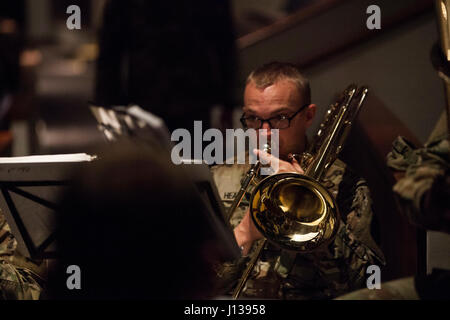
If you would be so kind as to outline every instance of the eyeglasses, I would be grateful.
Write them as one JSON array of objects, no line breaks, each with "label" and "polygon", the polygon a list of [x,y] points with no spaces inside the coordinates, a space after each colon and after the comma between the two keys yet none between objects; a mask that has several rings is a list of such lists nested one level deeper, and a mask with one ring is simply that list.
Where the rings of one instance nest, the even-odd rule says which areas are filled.
[{"label": "eyeglasses", "polygon": [[290,127],[290,122],[295,116],[306,108],[310,104],[305,104],[297,111],[289,117],[285,115],[278,115],[274,117],[266,119],[262,119],[256,116],[251,116],[245,117],[244,113],[240,119],[240,120],[244,128],[261,129],[264,122],[268,122],[271,129],[284,129]]}]

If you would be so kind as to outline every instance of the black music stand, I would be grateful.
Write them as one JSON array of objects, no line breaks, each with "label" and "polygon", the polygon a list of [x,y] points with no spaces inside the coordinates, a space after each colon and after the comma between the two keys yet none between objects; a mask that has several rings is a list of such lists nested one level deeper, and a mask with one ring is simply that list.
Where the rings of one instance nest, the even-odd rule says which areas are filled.
[{"label": "black music stand", "polygon": [[229,222],[226,218],[225,209],[212,176],[209,166],[200,160],[189,160],[183,159],[181,165],[196,187],[197,191],[204,202],[210,214],[211,222],[216,229],[216,233],[223,239],[223,245],[227,247],[226,249],[230,254],[229,260],[237,259],[240,255],[240,250],[237,245],[233,232],[231,232],[232,228]]},{"label": "black music stand", "polygon": [[0,158],[0,208],[5,217],[18,244],[18,251],[26,257],[33,259],[47,259],[56,257],[54,220],[58,202],[61,194],[69,183],[70,172],[77,166],[83,165],[96,158],[85,154],[69,154],[65,155],[35,156],[23,157]]},{"label": "black music stand", "polygon": [[[112,142],[124,137],[144,140],[150,139],[154,143],[159,143],[170,154],[173,145],[171,141],[169,130],[162,119],[151,113],[135,105],[106,107],[90,105],[90,109],[97,121],[99,130],[104,133],[107,141]],[[194,184],[199,195],[202,199],[209,212],[209,217],[211,224],[220,238],[223,239],[223,244],[226,248],[226,252],[230,253],[229,260],[234,259],[240,256],[240,250],[237,245],[230,225],[225,216],[225,210],[208,166],[201,161],[188,159],[182,159],[182,164],[183,168]]]}]

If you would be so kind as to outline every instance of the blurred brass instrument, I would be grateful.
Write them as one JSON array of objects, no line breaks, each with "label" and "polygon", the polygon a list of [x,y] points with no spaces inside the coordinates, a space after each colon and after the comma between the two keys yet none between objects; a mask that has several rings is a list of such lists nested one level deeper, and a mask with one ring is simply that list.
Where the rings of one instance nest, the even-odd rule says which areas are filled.
[{"label": "blurred brass instrument", "polygon": [[438,73],[439,77],[443,79],[446,102],[447,122],[447,129],[450,134],[450,0],[434,0],[437,16],[436,14],[439,33],[439,40],[438,44],[434,45],[432,49],[431,56],[432,63]]},{"label": "blurred brass instrument", "polygon": [[[253,191],[250,202],[250,215],[257,229],[264,235],[265,239],[259,243],[232,296],[236,300],[242,291],[260,255],[268,241],[274,243],[282,248],[300,253],[310,252],[329,244],[335,237],[339,226],[340,218],[339,211],[333,196],[320,182],[327,171],[336,159],[341,150],[368,92],[368,87],[358,87],[352,84],[342,92],[336,103],[332,104],[328,110],[310,147],[299,157],[299,162],[306,174],[292,173],[280,173],[269,176],[260,181]],[[249,172],[252,181],[257,174],[252,166]]]}]

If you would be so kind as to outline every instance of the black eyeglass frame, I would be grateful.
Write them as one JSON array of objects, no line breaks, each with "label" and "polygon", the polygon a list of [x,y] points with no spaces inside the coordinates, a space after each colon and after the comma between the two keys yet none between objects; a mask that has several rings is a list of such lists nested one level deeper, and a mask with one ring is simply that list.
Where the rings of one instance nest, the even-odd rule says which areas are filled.
[{"label": "black eyeglass frame", "polygon": [[[273,127],[270,121],[280,116],[277,116],[265,119],[262,119],[258,118],[261,122],[259,128],[252,128],[256,130],[261,129],[265,121],[266,122],[269,124],[269,125],[271,129],[285,129],[290,127],[290,123],[293,118],[299,113],[311,104],[308,103],[302,106],[302,107],[289,117],[286,117],[287,121],[288,119],[288,123],[287,127],[283,128],[273,128]],[[250,128],[246,125],[246,119],[249,119],[249,117],[245,117],[244,118],[245,114],[244,112],[240,119],[240,121],[244,128],[246,129]]]}]

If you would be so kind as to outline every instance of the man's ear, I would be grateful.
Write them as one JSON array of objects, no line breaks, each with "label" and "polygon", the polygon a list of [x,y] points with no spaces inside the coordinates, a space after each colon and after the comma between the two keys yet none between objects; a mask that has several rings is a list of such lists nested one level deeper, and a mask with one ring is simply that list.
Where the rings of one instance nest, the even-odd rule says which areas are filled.
[{"label": "man's ear", "polygon": [[316,106],[315,104],[311,104],[306,108],[305,112],[306,126],[309,127],[312,123],[315,116],[317,107]]}]

